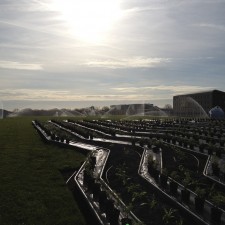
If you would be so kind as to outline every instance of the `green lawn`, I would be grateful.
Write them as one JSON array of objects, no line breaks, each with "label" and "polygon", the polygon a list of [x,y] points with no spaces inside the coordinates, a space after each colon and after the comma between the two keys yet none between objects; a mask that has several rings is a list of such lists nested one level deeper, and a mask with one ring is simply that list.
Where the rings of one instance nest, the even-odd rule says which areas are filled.
[{"label": "green lawn", "polygon": [[43,225],[81,225],[85,224],[84,219],[80,212],[71,192],[68,189],[60,171],[66,168],[77,168],[85,158],[85,156],[71,149],[63,149],[51,144],[45,144],[31,124],[33,118],[27,117],[22,118],[11,118],[0,120],[0,225],[34,225],[38,224]]}]

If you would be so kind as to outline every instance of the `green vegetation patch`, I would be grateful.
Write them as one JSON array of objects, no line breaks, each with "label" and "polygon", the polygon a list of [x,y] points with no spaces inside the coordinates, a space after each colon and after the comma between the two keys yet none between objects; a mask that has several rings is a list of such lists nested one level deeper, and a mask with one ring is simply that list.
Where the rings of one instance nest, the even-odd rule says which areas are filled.
[{"label": "green vegetation patch", "polygon": [[60,171],[67,169],[76,168],[85,160],[85,156],[71,149],[63,149],[51,144],[44,143],[41,138],[31,124],[32,118],[11,118],[0,120],[0,225],[17,225],[21,224],[34,225],[38,224],[55,225],[85,224],[84,219],[81,214],[71,192],[68,189]]}]

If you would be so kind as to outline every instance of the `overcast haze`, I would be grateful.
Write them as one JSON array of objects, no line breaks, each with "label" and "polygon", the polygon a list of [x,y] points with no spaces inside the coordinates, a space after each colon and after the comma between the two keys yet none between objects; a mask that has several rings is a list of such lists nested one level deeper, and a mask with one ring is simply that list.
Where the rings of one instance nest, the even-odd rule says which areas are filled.
[{"label": "overcast haze", "polygon": [[157,104],[157,100],[163,104],[174,95],[212,89],[225,90],[225,0],[166,0],[78,0],[0,0],[0,101],[5,102],[14,100],[51,101],[92,101],[94,106],[96,101],[140,101],[153,102]]}]

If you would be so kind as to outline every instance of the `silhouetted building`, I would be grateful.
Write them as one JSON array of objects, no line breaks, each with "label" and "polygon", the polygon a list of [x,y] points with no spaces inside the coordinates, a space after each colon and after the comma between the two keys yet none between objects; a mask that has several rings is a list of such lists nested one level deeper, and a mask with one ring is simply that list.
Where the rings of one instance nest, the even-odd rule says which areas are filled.
[{"label": "silhouetted building", "polygon": [[213,91],[208,91],[199,93],[195,93],[182,95],[178,95],[173,97],[173,106],[174,114],[177,116],[184,116],[205,117],[209,115],[209,111],[216,106],[219,106],[224,112],[225,110],[225,92],[224,92],[217,90],[211,90]]}]

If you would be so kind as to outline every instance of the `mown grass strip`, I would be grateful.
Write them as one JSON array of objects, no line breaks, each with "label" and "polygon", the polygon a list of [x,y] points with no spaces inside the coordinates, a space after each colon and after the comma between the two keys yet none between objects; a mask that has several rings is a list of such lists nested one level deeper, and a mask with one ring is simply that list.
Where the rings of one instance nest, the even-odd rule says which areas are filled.
[{"label": "mown grass strip", "polygon": [[85,224],[84,219],[81,214],[71,192],[69,191],[61,174],[60,171],[79,167],[85,159],[85,156],[71,149],[63,149],[53,145],[44,143],[31,124],[33,118],[11,118],[0,120],[0,225],[38,224],[55,225]]}]

